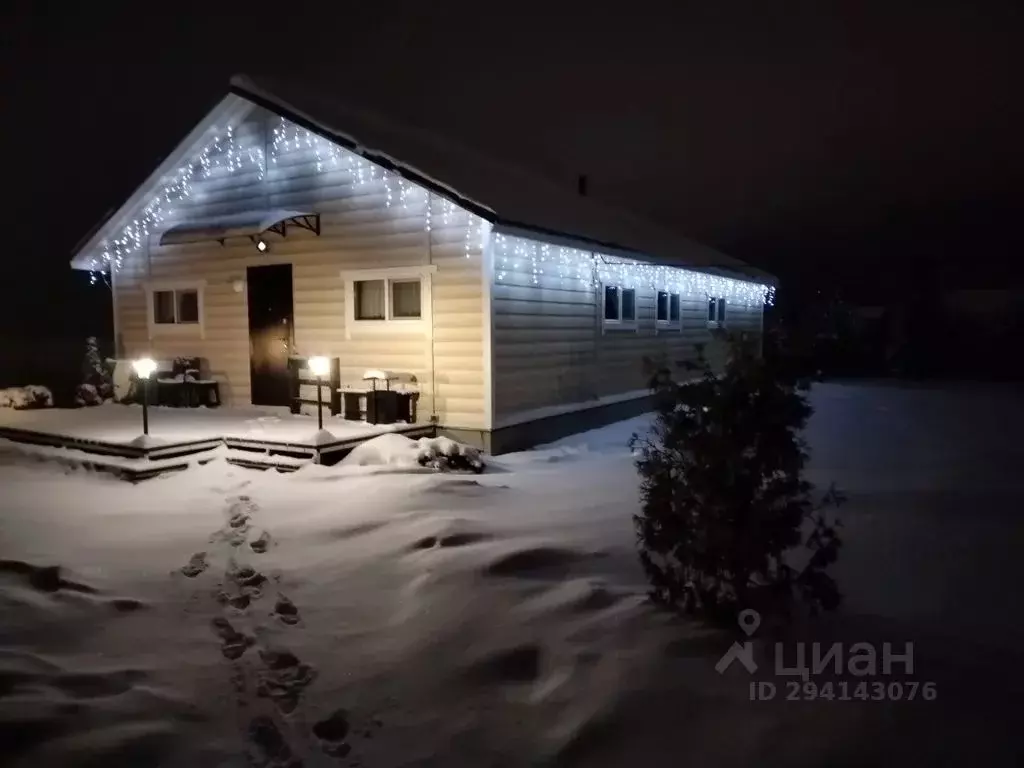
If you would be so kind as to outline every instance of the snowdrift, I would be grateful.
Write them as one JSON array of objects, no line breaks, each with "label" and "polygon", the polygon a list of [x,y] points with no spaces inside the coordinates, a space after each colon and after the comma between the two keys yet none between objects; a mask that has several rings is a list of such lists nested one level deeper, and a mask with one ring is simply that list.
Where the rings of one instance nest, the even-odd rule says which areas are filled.
[{"label": "snowdrift", "polygon": [[0,389],[0,407],[7,407],[22,410],[51,407],[53,406],[53,397],[51,392],[47,387],[39,385],[29,385],[21,387],[13,387]]},{"label": "snowdrift", "polygon": [[[740,633],[719,633],[656,611],[647,604],[630,518],[637,508],[637,475],[625,443],[644,419],[614,425],[545,449],[500,457],[503,471],[466,476],[420,468],[419,442],[379,438],[348,458],[355,469],[404,465],[411,471],[360,472],[317,465],[289,475],[231,467],[222,459],[138,485],[5,456],[0,468],[0,738],[5,766],[161,766],[166,768],[323,766],[478,768],[482,766],[621,767],[883,765],[1017,765],[1022,677],[1019,590],[986,588],[1018,567],[1020,432],[1024,411],[980,397],[968,404],[924,400],[934,430],[893,430],[893,414],[909,412],[920,398],[892,388],[857,401],[853,387],[825,386],[809,431],[821,475],[850,491],[843,585],[850,592],[846,619],[817,642],[915,643],[915,680],[938,682],[936,701],[787,701],[788,685],[765,663],[754,678],[736,664],[720,675],[715,666]],[[750,701],[753,679],[775,680],[779,692],[774,701]],[[980,455],[968,478],[957,472],[965,455]],[[946,452],[941,437],[953,429],[962,444]],[[775,639],[757,634],[751,641],[766,653]]]},{"label": "snowdrift", "polygon": [[479,473],[484,471],[486,465],[477,449],[445,437],[411,439],[399,434],[383,434],[362,443],[340,462],[338,466],[379,466],[395,468],[408,468],[427,467],[443,471],[455,471]]}]

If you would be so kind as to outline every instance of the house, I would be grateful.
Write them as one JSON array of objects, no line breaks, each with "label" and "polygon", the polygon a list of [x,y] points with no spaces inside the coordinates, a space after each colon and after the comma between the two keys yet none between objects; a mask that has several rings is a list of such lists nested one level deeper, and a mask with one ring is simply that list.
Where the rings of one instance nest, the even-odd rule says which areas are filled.
[{"label": "house", "polygon": [[366,368],[401,372],[418,395],[417,421],[435,422],[442,432],[500,453],[643,411],[649,401],[642,359],[658,355],[677,360],[694,356],[697,343],[714,344],[711,328],[759,331],[764,304],[773,296],[775,279],[725,255],[586,197],[425,133],[340,106],[319,92],[236,76],[227,95],[132,195],[79,246],[71,265],[78,269],[110,273],[117,350],[121,356],[201,356],[208,360],[226,403],[277,407],[288,403],[286,368],[288,356],[337,356],[344,385],[357,386]]}]

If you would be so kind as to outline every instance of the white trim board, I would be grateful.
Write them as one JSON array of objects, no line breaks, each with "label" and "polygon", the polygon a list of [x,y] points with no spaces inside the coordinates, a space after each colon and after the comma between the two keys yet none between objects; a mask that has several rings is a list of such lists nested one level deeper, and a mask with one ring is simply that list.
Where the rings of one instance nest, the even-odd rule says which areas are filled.
[{"label": "white trim board", "polygon": [[494,392],[495,386],[493,370],[494,366],[493,336],[494,328],[494,316],[492,295],[494,278],[493,257],[494,235],[489,233],[481,254],[482,292],[482,306],[483,316],[481,321],[483,334],[482,344],[483,372],[484,429],[492,429],[494,424]]}]

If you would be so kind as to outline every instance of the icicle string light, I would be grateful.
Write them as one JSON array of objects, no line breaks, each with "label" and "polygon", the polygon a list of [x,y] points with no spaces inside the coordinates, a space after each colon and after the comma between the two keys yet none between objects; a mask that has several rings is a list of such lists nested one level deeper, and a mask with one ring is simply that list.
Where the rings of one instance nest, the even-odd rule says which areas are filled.
[{"label": "icicle string light", "polygon": [[282,117],[272,133],[271,158],[273,163],[277,164],[279,156],[290,151],[309,149],[314,152],[317,171],[343,170],[352,174],[355,184],[361,186],[372,183],[383,183],[387,207],[397,204],[407,209],[410,203],[425,201],[426,190],[401,176],[370,161],[365,158],[289,121]]},{"label": "icicle string light", "polygon": [[494,238],[495,262],[495,279],[503,283],[512,271],[529,275],[533,285],[539,285],[544,277],[575,281],[581,286],[590,289],[606,284],[651,291],[668,291],[688,295],[723,297],[746,305],[774,303],[774,287],[764,284],[700,272],[690,269],[649,264],[584,250],[553,245],[529,239],[498,234]]},{"label": "icicle string light", "polygon": [[129,224],[125,225],[117,236],[103,242],[100,257],[92,260],[93,272],[102,272],[119,269],[127,255],[139,249],[148,238],[150,233],[174,213],[170,206],[192,196],[193,180],[200,178],[208,178],[223,170],[231,173],[244,168],[256,168],[258,178],[262,179],[266,172],[266,160],[263,149],[257,146],[242,147],[236,139],[234,126],[229,126],[222,137],[219,133],[187,164],[177,169],[174,175]]},{"label": "icicle string light", "polygon": [[[295,152],[312,152],[317,173],[340,171],[349,174],[355,186],[382,185],[387,208],[423,205],[425,209],[424,230],[429,233],[433,225],[427,189],[281,117],[271,129],[267,157],[264,152],[262,138],[255,134],[248,139],[252,146],[237,136],[237,126],[227,126],[222,135],[218,133],[186,164],[179,168],[130,223],[126,224],[117,235],[103,242],[99,256],[93,259],[91,266],[95,274],[121,268],[124,258],[142,247],[152,231],[158,230],[174,213],[172,205],[196,197],[193,182],[222,173],[233,173],[240,170],[255,170],[260,181],[268,174],[268,167],[281,168],[286,155]],[[441,199],[444,224],[451,226],[460,215],[466,217],[465,254],[471,256],[473,232],[485,224],[484,220],[446,199]]]},{"label": "icicle string light", "polygon": [[[429,234],[439,219],[447,227],[465,224],[462,249],[468,259],[476,248],[482,251],[490,235],[490,223],[445,198],[435,198],[425,188],[281,117],[272,129],[266,158],[262,138],[252,134],[250,146],[236,136],[237,126],[227,126],[222,135],[218,133],[188,163],[179,168],[166,184],[117,235],[103,242],[100,257],[92,259],[91,282],[96,283],[98,274],[120,269],[126,256],[142,247],[150,235],[175,214],[172,205],[193,197],[195,181],[242,170],[254,171],[262,182],[270,167],[281,167],[280,161],[292,152],[312,152],[317,173],[336,171],[347,172],[355,186],[382,185],[387,207],[424,205],[424,231]],[[774,288],[763,284],[704,273],[689,269],[653,265],[578,249],[557,246],[524,238],[499,235],[495,237],[494,269],[497,281],[505,280],[510,270],[529,273],[535,285],[546,275],[575,280],[590,288],[605,283],[637,288],[724,297],[747,303],[774,303]],[[431,210],[436,200],[440,210]]]}]

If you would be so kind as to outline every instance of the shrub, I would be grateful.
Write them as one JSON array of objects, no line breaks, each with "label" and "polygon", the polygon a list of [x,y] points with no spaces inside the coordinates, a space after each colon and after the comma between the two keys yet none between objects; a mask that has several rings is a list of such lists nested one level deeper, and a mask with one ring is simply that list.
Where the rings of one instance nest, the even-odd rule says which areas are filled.
[{"label": "shrub", "polygon": [[697,362],[684,364],[688,379],[680,384],[665,366],[653,371],[651,383],[657,399],[656,420],[648,435],[634,435],[631,442],[641,478],[642,510],[634,519],[641,561],[651,584],[651,595],[657,602],[722,621],[731,621],[739,610],[753,608],[767,614],[789,615],[794,599],[801,597],[812,613],[837,607],[841,594],[826,568],[837,559],[840,541],[824,510],[843,501],[841,495],[832,487],[818,503],[812,499],[812,485],[802,478],[808,451],[799,434],[812,412],[802,386],[776,364],[764,361],[757,338],[728,338],[728,351],[722,372],[716,374],[700,351]]},{"label": "shrub", "polygon": [[421,466],[428,467],[443,471],[483,473],[485,464],[480,455],[479,451],[471,446],[463,444],[446,437],[420,438],[417,444],[418,449],[417,460]]},{"label": "shrub", "polygon": [[87,383],[82,383],[76,389],[74,404],[78,407],[92,406],[102,404],[103,400],[100,396],[95,386]]},{"label": "shrub", "polygon": [[105,400],[113,397],[114,391],[111,366],[101,358],[96,337],[86,337],[86,348],[82,366],[83,382],[76,388],[75,401],[76,406],[89,406],[101,404]]}]

